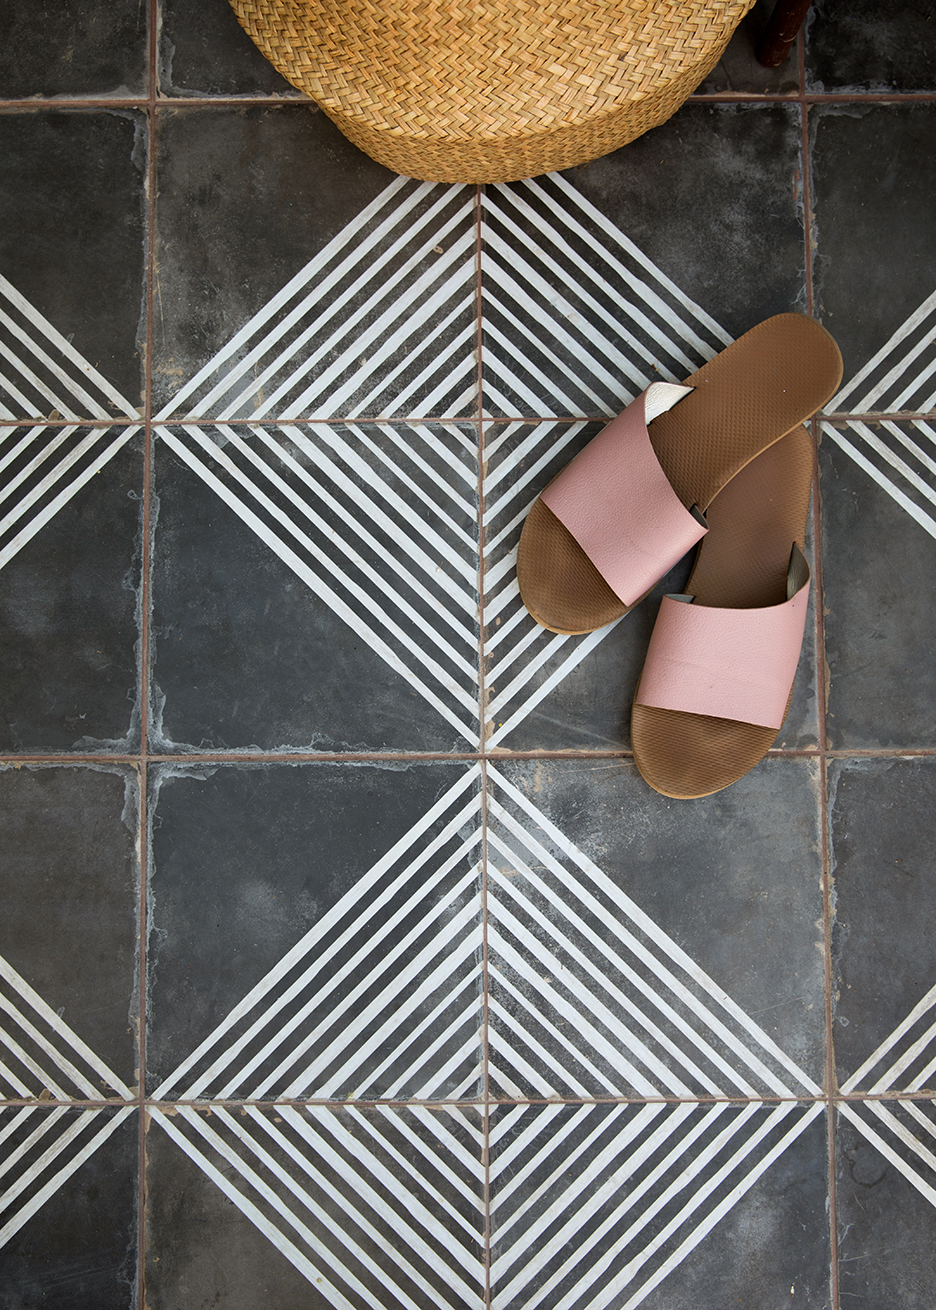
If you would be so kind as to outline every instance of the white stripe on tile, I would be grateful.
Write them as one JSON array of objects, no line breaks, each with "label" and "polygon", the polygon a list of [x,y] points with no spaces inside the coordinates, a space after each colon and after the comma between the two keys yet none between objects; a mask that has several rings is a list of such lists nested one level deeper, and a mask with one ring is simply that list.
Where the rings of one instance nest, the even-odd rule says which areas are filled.
[{"label": "white stripe on tile", "polygon": [[916,346],[903,353],[882,380],[856,401],[846,404],[852,394],[868,378],[874,374],[891,355],[895,355],[904,342],[922,326],[928,317],[936,312],[936,291],[934,291],[905,321],[885,344],[825,406],[825,412],[844,412],[865,413],[877,407],[876,403],[889,387],[899,380],[925,347],[936,338],[936,323]]},{"label": "white stripe on tile", "polygon": [[874,482],[931,536],[936,538],[936,519],[930,516],[909,497],[855,446],[848,439],[842,432],[827,423],[822,423],[822,430],[861,468],[872,478]]}]

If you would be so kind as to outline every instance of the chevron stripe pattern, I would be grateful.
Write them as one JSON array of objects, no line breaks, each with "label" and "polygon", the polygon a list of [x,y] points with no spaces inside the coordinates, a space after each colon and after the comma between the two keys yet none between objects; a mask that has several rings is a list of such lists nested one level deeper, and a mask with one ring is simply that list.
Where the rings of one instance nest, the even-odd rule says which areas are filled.
[{"label": "chevron stripe pattern", "polygon": [[472,414],[476,411],[476,331],[475,202],[473,189],[418,184],[399,178],[313,259],[237,333],[178,393],[158,417],[233,419],[332,417]]},{"label": "chevron stripe pattern", "polygon": [[820,1107],[786,1103],[774,1106],[682,1105],[515,1106],[497,1112],[491,1129],[492,1225],[492,1306],[500,1310],[519,1305],[556,1310],[637,1307],[682,1262],[722,1218],[821,1113]]},{"label": "chevron stripe pattern", "polygon": [[136,419],[141,415],[71,344],[6,278],[0,275],[0,418],[11,420],[54,418],[96,420],[111,420],[116,417]]},{"label": "chevron stripe pattern", "polygon": [[91,1157],[136,1109],[128,1106],[117,1109],[72,1110],[63,1106],[48,1110],[26,1107],[0,1111],[0,1250]]},{"label": "chevron stripe pattern", "polygon": [[562,176],[486,188],[483,231],[484,397],[486,414],[552,416],[613,416],[654,380],[680,381],[730,342],[730,337],[706,312],[692,301]]},{"label": "chevron stripe pattern", "polygon": [[477,445],[455,425],[405,428],[347,426],[191,426],[159,429],[160,439],[311,589],[444,718],[462,740],[475,749],[479,740],[477,542]]},{"label": "chevron stripe pattern", "polygon": [[428,1305],[478,1310],[483,1306],[484,1171],[480,1117],[473,1110],[436,1111],[418,1107],[364,1111],[282,1106],[275,1113],[248,1106],[242,1116],[218,1107],[208,1115],[187,1107],[170,1116],[157,1110],[153,1119],[195,1165],[202,1170],[308,1281],[328,1304],[339,1307],[395,1305],[414,1309]]},{"label": "chevron stripe pattern", "polygon": [[360,878],[353,891],[317,923],[155,1092],[156,1099],[401,1099],[474,1098],[480,1091],[481,976],[479,769],[469,769],[389,852]]},{"label": "chevron stripe pattern", "polygon": [[[665,934],[507,780],[489,766],[494,793],[489,801],[489,947],[492,975],[490,991],[490,1074],[497,1095],[507,1097],[704,1097],[817,1095],[821,1089]],[[546,1050],[564,1052],[561,1063]]]},{"label": "chevron stripe pattern", "polygon": [[0,1092],[4,1098],[40,1098],[98,1100],[118,1096],[129,1099],[132,1093],[126,1086],[11,966],[0,956]]},{"label": "chevron stripe pattern", "polygon": [[[822,431],[932,537],[936,537],[936,425],[930,413],[936,406],[936,295],[935,291],[826,407],[828,412],[887,415],[876,422],[854,417],[843,424],[822,423]],[[911,418],[900,417],[904,412],[919,415]]]},{"label": "chevron stripe pattern", "polygon": [[875,1147],[879,1154],[903,1176],[916,1192],[932,1205],[936,1207],[936,1102],[930,1099],[910,1100],[869,1100],[843,1102],[840,1109],[841,1116]]}]

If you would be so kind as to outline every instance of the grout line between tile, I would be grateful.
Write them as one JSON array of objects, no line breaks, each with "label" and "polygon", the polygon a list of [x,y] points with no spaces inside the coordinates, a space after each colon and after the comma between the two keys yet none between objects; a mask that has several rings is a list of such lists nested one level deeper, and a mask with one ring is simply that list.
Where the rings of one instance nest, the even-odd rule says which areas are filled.
[{"label": "grout line between tile", "polygon": [[[826,685],[827,669],[824,627],[824,598],[822,556],[822,506],[820,493],[818,460],[819,422],[815,419],[811,425],[814,449],[813,512],[815,591],[814,596],[817,699],[817,729],[819,781],[818,810],[820,845],[824,995],[826,1133],[828,1184],[829,1263],[831,1310],[839,1310],[834,1106],[836,1093],[832,999],[832,922],[830,860],[828,840],[828,786],[826,716]],[[797,54],[801,123],[801,161],[804,233],[804,266],[806,286],[806,312],[812,318],[816,312],[813,276],[813,255],[815,228],[812,208],[809,104],[806,97],[805,36],[802,27],[797,37]]]},{"label": "grout line between tile", "polygon": [[138,949],[138,1131],[139,1135],[137,1220],[138,1234],[136,1291],[138,1306],[146,1305],[147,1234],[147,1195],[148,1191],[146,1087],[148,998],[147,994],[148,826],[148,747],[150,664],[150,600],[152,457],[152,367],[153,353],[156,217],[156,102],[158,67],[159,0],[149,0],[149,21],[147,130],[148,155],[146,176],[147,204],[146,283],[146,340],[144,360],[144,455],[141,535],[140,708],[139,808],[138,855],[139,872]]}]

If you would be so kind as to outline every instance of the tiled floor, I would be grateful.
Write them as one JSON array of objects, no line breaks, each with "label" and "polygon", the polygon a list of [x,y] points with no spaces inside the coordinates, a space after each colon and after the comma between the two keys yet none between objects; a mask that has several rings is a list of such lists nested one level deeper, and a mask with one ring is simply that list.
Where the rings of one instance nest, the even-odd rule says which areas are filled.
[{"label": "tiled floor", "polygon": [[[67,7],[18,3],[0,21],[0,558],[2,893],[0,928],[0,1304],[7,1310],[312,1310],[317,1307],[528,1310],[933,1309],[936,1253],[936,22],[925,0],[817,0],[804,42],[775,74],[753,63],[754,10],[713,76],[670,122],[611,156],[567,173],[480,191],[400,180],[357,152],[264,63],[221,0],[103,0]],[[816,315],[841,343],[846,380],[822,421],[812,539],[816,600],[790,714],[775,751],[740,783],[705,801],[670,802],[645,786],[631,760],[627,711],[660,595],[686,575],[684,563],[633,616],[588,638],[558,638],[531,623],[518,599],[513,562],[523,512],[554,471],[653,375],[678,379],[756,321],[792,308]]]}]

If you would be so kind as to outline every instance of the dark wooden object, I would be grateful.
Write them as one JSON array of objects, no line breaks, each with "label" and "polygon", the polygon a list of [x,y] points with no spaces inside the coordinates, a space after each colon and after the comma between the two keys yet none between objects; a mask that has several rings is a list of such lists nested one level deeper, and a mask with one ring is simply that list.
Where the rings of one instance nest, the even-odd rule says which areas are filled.
[{"label": "dark wooden object", "polygon": [[780,66],[786,59],[808,11],[811,0],[778,0],[764,33],[756,49],[756,57],[763,66],[773,68]]}]

